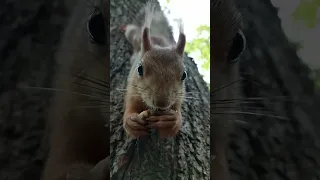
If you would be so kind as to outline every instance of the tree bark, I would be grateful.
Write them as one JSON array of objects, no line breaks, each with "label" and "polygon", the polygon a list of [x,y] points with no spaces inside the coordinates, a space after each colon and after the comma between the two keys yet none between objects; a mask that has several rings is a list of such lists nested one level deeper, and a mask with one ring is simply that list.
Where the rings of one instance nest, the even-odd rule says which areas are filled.
[{"label": "tree bark", "polygon": [[[117,89],[126,89],[126,82],[130,67],[129,59],[132,52],[132,48],[126,40],[123,33],[119,31],[115,31],[111,33],[110,42],[110,65],[111,71],[110,75],[111,81],[111,137],[110,142],[111,150],[110,154],[111,166],[111,178],[118,179],[122,178],[129,179],[209,179],[209,148],[210,143],[209,114],[209,91],[207,86],[197,69],[196,65],[191,58],[185,56],[184,60],[188,74],[188,78],[186,81],[186,90],[196,100],[187,99],[183,106],[183,126],[179,133],[176,137],[165,140],[160,140],[153,134],[150,138],[146,138],[135,140],[131,140],[125,133],[122,127],[123,105],[124,93]],[[142,0],[138,1],[134,0],[119,1],[112,0],[110,3],[110,24],[119,26],[124,24],[131,23],[138,12],[143,6],[146,1]]]},{"label": "tree bark", "polygon": [[[278,10],[271,4],[270,0],[262,0],[256,1],[252,0],[242,1],[237,0],[236,3],[238,8],[244,16],[243,30],[247,38],[247,48],[240,61],[240,75],[245,79],[242,84],[242,91],[245,96],[246,103],[242,103],[243,111],[264,114],[270,116],[255,116],[251,115],[239,116],[240,120],[250,123],[246,125],[237,123],[234,133],[230,135],[231,139],[229,147],[229,159],[231,175],[231,179],[314,179],[319,179],[319,147],[317,143],[319,135],[316,131],[319,124],[318,118],[319,96],[314,91],[314,84],[309,77],[310,70],[297,55],[296,48],[292,43],[288,41],[281,27],[280,21],[277,15]],[[287,120],[276,118],[271,116],[282,116],[288,118]],[[260,100],[248,99],[253,97],[261,97]]]},{"label": "tree bark", "polygon": [[0,179],[7,180],[39,179],[40,177],[47,147],[43,140],[45,126],[46,108],[50,102],[51,92],[45,91],[27,91],[17,88],[22,84],[29,86],[46,87],[50,86],[54,72],[54,61],[53,56],[65,24],[69,12],[72,8],[72,0],[67,4],[60,0],[49,1],[43,0],[16,1],[12,0],[5,0],[1,2],[0,13],[0,90]]}]

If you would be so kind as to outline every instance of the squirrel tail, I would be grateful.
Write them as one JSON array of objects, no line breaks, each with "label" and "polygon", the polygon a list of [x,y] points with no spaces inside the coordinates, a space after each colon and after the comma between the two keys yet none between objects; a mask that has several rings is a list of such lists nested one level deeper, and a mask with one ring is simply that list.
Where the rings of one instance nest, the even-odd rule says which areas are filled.
[{"label": "squirrel tail", "polygon": [[149,0],[140,11],[137,16],[136,18],[138,26],[143,27],[148,27],[150,31],[150,35],[153,36],[161,36],[167,39],[171,42],[174,42],[173,31],[166,16],[165,15],[162,11],[159,3],[155,0]]},{"label": "squirrel tail", "polygon": [[[175,43],[173,35],[172,27],[170,25],[165,15],[162,11],[158,2],[154,0],[149,0],[138,13],[135,21],[131,24],[126,25],[125,29],[125,35],[127,39],[132,45],[135,52],[142,50],[147,50],[151,48],[151,44],[150,39],[151,36],[155,36],[162,37],[172,43]],[[183,25],[181,25],[182,29],[183,31]]]}]

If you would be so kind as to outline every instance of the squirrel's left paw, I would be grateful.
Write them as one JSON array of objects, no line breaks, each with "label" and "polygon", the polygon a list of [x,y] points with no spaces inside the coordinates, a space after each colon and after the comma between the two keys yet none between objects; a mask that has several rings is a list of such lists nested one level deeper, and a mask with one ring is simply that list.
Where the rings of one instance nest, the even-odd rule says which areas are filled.
[{"label": "squirrel's left paw", "polygon": [[149,122],[148,127],[156,129],[159,134],[160,138],[166,138],[174,136],[179,132],[182,122],[181,115],[179,112],[172,110],[168,110],[170,111],[161,112],[161,114],[156,114],[148,117],[146,120]]}]

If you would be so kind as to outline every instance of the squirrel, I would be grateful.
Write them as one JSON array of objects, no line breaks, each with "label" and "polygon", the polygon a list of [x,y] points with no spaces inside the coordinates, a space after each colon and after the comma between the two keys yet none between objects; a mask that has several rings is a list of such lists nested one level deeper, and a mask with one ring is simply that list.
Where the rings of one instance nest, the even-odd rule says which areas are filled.
[{"label": "squirrel", "polygon": [[161,10],[157,9],[155,3],[149,0],[143,8],[144,18],[142,25],[133,24],[129,24],[124,27],[124,33],[126,38],[133,47],[133,54],[131,57],[131,69],[128,76],[127,85],[124,103],[125,108],[123,118],[123,127],[126,133],[135,139],[141,136],[149,135],[150,129],[156,129],[160,138],[166,138],[174,136],[178,133],[182,124],[182,118],[181,109],[184,93],[184,81],[187,76],[185,69],[183,60],[186,37],[183,30],[183,23],[179,21],[179,37],[176,44],[172,37],[168,36],[171,32],[171,27],[166,31],[161,27],[162,23],[169,24],[165,16]]},{"label": "squirrel", "polygon": [[[238,60],[245,50],[246,44],[246,39],[241,29],[242,17],[241,15],[235,6],[233,0],[215,0],[210,2],[211,8],[211,13],[210,13],[212,25],[211,34],[210,34],[213,44],[211,48],[211,84],[211,95],[210,99],[211,103],[210,108],[211,113],[210,118],[210,149],[211,153],[210,179],[229,180],[230,176],[228,165],[227,151],[228,145],[228,136],[233,124],[232,122],[236,117],[226,111],[224,114],[214,113],[220,110],[214,106],[216,106],[216,100],[221,102],[221,101],[233,99],[238,99],[241,91],[234,82],[239,81],[239,73]],[[225,87],[229,84],[232,84],[232,86]],[[233,109],[229,108],[228,110],[232,111]]]},{"label": "squirrel", "polygon": [[[60,92],[55,93],[51,100],[51,104],[48,110],[47,127],[49,134],[49,153],[45,163],[42,175],[43,180],[110,180],[109,157],[109,128],[104,127],[110,115],[103,116],[99,108],[78,108],[83,102],[88,103],[88,97],[80,94],[89,94],[88,96],[95,96],[93,89],[85,87],[94,85],[82,78],[94,77],[104,81],[108,82],[109,67],[108,66],[109,60],[108,44],[109,32],[107,32],[109,13],[108,0],[101,0],[89,19],[85,13],[88,9],[88,5],[81,1],[73,8],[73,12],[68,22],[63,35],[61,44],[55,56],[58,66],[54,79],[53,87],[70,92],[76,92],[76,95],[68,93]],[[102,68],[96,57],[103,62],[107,68]],[[73,77],[68,76],[78,74]],[[90,10],[92,13],[92,6]],[[81,78],[79,72],[81,72]]]}]

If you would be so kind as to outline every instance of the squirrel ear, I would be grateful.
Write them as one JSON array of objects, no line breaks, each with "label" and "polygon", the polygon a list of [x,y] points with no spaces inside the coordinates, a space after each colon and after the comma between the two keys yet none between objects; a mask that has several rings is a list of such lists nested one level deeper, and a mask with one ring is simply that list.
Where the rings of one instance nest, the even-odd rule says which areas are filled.
[{"label": "squirrel ear", "polygon": [[180,33],[179,36],[178,41],[176,47],[177,54],[178,53],[181,55],[183,55],[185,47],[186,41],[186,37],[184,33]]},{"label": "squirrel ear", "polygon": [[144,27],[142,33],[142,50],[145,52],[150,50],[151,48],[151,44],[149,36],[149,29],[148,27]]},{"label": "squirrel ear", "polygon": [[176,47],[176,52],[180,54],[181,55],[183,55],[185,47],[186,41],[186,37],[184,33],[184,24],[182,20],[183,19],[179,19],[178,22],[179,32],[179,36],[178,41]]},{"label": "squirrel ear", "polygon": [[243,32],[239,29],[234,38],[233,37],[233,41],[228,53],[228,57],[227,58],[229,62],[236,62],[243,52],[245,50],[246,46],[246,39]]}]

